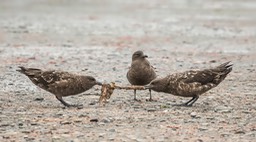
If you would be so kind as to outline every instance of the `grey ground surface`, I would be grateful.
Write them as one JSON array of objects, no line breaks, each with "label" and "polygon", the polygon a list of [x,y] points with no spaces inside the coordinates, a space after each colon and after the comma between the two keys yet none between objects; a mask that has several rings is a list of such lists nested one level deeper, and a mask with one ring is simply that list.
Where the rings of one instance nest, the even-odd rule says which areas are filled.
[{"label": "grey ground surface", "polygon": [[[47,0],[1,0],[0,5],[0,105],[0,141],[118,141],[255,141],[256,137],[256,75],[255,71],[256,63],[256,1],[252,0],[166,0],[93,0],[89,1]],[[33,85],[27,77],[15,71],[19,65],[44,69],[57,69],[85,75],[91,75],[100,80],[107,82],[116,82],[116,84],[125,86],[129,84],[126,78],[126,73],[130,64],[132,53],[138,49],[142,50],[149,56],[149,60],[156,69],[159,78],[171,73],[194,69],[201,69],[211,67],[230,60],[235,64],[233,70],[219,86],[201,96],[193,107],[173,107],[172,104],[180,103],[191,98],[182,98],[168,94],[152,92],[153,97],[158,102],[148,102],[144,101],[149,97],[148,91],[138,91],[137,97],[143,101],[141,103],[133,101],[133,91],[116,90],[105,107],[99,106],[97,102],[100,94],[100,87],[96,86],[91,90],[76,96],[64,98],[67,102],[84,105],[83,109],[68,108],[64,109],[60,102],[51,94],[40,89]],[[93,119],[98,119],[99,122],[89,122]]]}]

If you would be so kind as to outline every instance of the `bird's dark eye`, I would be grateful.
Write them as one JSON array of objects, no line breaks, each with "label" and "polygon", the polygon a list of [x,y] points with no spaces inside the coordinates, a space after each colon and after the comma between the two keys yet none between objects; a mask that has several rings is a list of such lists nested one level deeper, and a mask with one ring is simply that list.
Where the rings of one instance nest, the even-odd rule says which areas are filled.
[{"label": "bird's dark eye", "polygon": [[91,77],[87,78],[91,81],[96,81],[95,78]]}]

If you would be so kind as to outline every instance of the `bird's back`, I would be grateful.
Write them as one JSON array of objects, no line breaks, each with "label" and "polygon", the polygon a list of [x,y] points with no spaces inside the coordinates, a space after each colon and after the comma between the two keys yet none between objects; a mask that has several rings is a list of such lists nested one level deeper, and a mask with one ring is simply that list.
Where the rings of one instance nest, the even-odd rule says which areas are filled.
[{"label": "bird's back", "polygon": [[207,69],[195,71],[192,70],[181,73],[177,73],[167,76],[169,82],[168,89],[166,89],[166,92],[172,93],[172,94],[181,96],[190,97],[196,94],[201,94],[217,86],[218,84],[224,80],[228,73],[229,74],[232,70],[232,65],[229,64],[229,62],[225,62],[227,63],[221,64],[221,65],[211,69]]},{"label": "bird's back", "polygon": [[64,96],[72,95],[81,93],[82,92],[86,91],[86,88],[83,87],[84,80],[82,76],[72,74],[67,72],[51,70],[52,71],[43,71],[39,69],[31,68],[20,67],[21,70],[16,70],[24,74],[29,77],[30,80],[36,85],[41,88],[54,94],[60,94]]},{"label": "bird's back", "polygon": [[207,84],[208,83],[212,83],[216,85],[217,85],[226,78],[227,74],[229,74],[232,70],[232,65],[228,64],[230,63],[228,62],[225,63],[220,65],[214,68],[201,70],[195,71],[188,71],[183,74],[184,82],[186,83],[190,83],[197,82],[203,85]]}]

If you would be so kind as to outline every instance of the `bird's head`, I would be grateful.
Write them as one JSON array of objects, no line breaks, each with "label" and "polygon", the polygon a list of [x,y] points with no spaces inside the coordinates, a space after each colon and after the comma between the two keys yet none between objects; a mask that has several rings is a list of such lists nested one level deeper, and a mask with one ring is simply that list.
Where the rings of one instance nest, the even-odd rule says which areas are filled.
[{"label": "bird's head", "polygon": [[144,86],[146,90],[147,89],[151,89],[157,92],[164,92],[164,89],[165,91],[168,84],[168,81],[164,78],[160,78],[162,79],[155,79],[150,82],[150,84]]},{"label": "bird's head", "polygon": [[91,85],[93,86],[96,85],[102,85],[102,83],[101,82],[96,80],[94,77],[90,76],[86,76],[86,82]]},{"label": "bird's head", "polygon": [[132,56],[132,61],[139,59],[143,59],[148,57],[146,54],[145,56],[143,52],[139,50],[139,51],[134,52]]}]

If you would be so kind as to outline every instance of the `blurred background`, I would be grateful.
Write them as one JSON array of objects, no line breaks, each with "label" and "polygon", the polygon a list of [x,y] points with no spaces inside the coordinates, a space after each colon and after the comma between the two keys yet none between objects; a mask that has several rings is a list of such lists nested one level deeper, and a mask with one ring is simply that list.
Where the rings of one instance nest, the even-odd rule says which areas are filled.
[{"label": "blurred background", "polygon": [[99,46],[119,48],[145,48],[149,47],[160,48],[170,48],[197,47],[209,51],[248,53],[250,49],[255,43],[256,30],[255,29],[256,17],[254,14],[256,10],[256,1],[252,0],[192,0],[170,0],[131,0],[127,1],[117,0],[76,0],[72,1],[68,0],[21,0],[2,0],[0,4],[0,41],[1,46],[93,46]]}]

